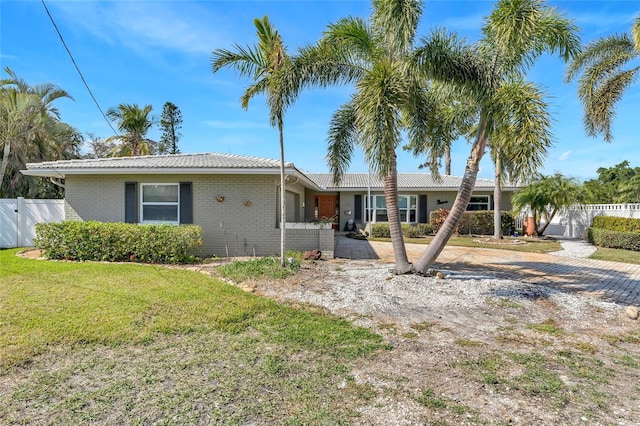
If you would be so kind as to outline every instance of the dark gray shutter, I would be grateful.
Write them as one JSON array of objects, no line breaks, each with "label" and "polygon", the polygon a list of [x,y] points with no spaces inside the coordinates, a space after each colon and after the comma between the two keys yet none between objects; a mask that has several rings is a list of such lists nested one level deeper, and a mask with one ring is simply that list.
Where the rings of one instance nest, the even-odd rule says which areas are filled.
[{"label": "dark gray shutter", "polygon": [[180,224],[193,224],[193,215],[192,182],[180,182]]},{"label": "dark gray shutter", "polygon": [[125,182],[125,216],[124,221],[127,223],[138,223],[138,209],[137,182]]},{"label": "dark gray shutter", "polygon": [[419,223],[426,223],[428,222],[427,215],[427,196],[425,195],[419,195]]},{"label": "dark gray shutter", "polygon": [[361,221],[362,217],[362,195],[355,195],[354,198],[354,221],[357,222]]}]

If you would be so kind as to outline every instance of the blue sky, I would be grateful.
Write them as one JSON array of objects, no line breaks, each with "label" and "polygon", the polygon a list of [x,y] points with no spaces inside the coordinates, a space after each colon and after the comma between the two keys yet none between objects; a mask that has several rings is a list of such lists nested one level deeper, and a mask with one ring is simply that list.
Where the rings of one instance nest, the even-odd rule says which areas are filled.
[{"label": "blue sky", "polygon": [[[268,112],[261,97],[253,99],[247,112],[240,107],[239,98],[249,83],[230,70],[213,74],[210,67],[211,51],[217,48],[231,48],[234,43],[253,44],[255,40],[254,18],[268,15],[292,53],[301,46],[315,42],[328,24],[346,16],[369,17],[370,1],[102,1],[48,1],[47,5],[76,61],[103,110],[125,103],[152,104],[154,116],[159,119],[164,102],[171,101],[181,109],[184,121],[179,146],[183,153],[219,152],[279,159],[277,132],[268,126]],[[541,172],[546,173],[560,172],[567,176],[587,179],[595,177],[597,167],[609,167],[628,159],[633,166],[640,166],[640,133],[639,129],[640,82],[627,92],[618,107],[614,127],[614,140],[611,144],[585,135],[582,123],[582,109],[576,94],[576,85],[562,82],[566,65],[555,57],[543,57],[527,76],[545,89],[553,116],[555,143]],[[51,82],[68,91],[74,99],[57,102],[63,120],[85,133],[107,138],[112,132],[88,94],[39,0],[13,1],[1,0],[0,5],[0,65],[9,67],[30,83]],[[285,156],[300,169],[311,172],[326,172],[326,134],[331,114],[349,97],[350,87],[305,91],[287,113],[285,120]],[[550,1],[580,26],[583,43],[610,34],[628,32],[634,17],[640,13],[640,2],[629,0],[583,1]],[[419,31],[425,37],[433,27],[444,27],[473,41],[478,39],[483,20],[491,11],[494,1],[426,1]],[[453,175],[462,175],[470,146],[462,139],[454,144],[452,155]],[[419,172],[418,166],[425,160],[399,150],[398,166],[399,172]],[[493,165],[485,154],[479,177],[493,178]],[[350,166],[350,172],[367,172],[367,166],[359,153]],[[148,136],[159,140],[160,131],[156,127]]]}]

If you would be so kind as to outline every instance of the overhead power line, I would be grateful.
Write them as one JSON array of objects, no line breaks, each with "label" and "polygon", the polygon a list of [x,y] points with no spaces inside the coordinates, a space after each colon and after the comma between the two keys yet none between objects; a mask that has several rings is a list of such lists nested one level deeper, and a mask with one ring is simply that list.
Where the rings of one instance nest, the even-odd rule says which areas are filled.
[{"label": "overhead power line", "polygon": [[96,106],[107,123],[114,133],[114,135],[118,135],[118,132],[114,128],[111,123],[106,116],[90,88],[83,75],[74,58],[63,37],[46,4],[44,0],[41,0],[42,4],[56,31],[62,43],[70,58],[80,77]]}]

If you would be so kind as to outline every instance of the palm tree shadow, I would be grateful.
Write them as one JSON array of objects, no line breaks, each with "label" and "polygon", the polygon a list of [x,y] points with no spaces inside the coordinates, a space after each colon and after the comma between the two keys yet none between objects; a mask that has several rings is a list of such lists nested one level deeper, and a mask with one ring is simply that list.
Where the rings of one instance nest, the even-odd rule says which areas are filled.
[{"label": "palm tree shadow", "polygon": [[[440,264],[439,267],[451,269],[455,279],[465,280],[488,279],[513,280],[532,285],[540,285],[569,293],[579,293],[598,297],[603,300],[619,304],[624,306],[640,304],[640,280],[627,272],[608,269],[604,267],[588,266],[581,264],[569,265],[564,263],[544,262],[514,262],[481,265],[462,262],[451,264]],[[495,292],[496,296],[511,297],[521,297],[532,299],[547,297],[544,292],[523,290],[506,287],[500,287]]]}]

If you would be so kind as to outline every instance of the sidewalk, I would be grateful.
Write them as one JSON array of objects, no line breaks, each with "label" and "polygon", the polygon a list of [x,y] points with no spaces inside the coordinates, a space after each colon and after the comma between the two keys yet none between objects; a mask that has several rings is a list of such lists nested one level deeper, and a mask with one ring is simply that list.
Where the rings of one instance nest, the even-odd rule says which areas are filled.
[{"label": "sidewalk", "polygon": [[[573,291],[599,297],[605,300],[625,305],[640,306],[640,265],[569,257],[556,256],[548,254],[519,252],[506,250],[462,247],[445,247],[438,259],[435,268],[454,275],[462,274],[477,278],[485,278],[489,276],[501,279],[515,280],[531,284],[544,285],[567,291]],[[372,260],[385,263],[394,263],[391,243],[348,239],[344,235],[336,234],[335,258],[359,260]],[[407,254],[410,261],[415,262],[427,246],[420,244],[406,244]]]}]

